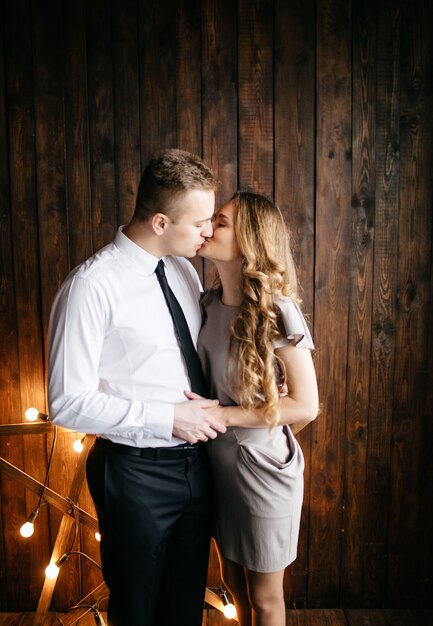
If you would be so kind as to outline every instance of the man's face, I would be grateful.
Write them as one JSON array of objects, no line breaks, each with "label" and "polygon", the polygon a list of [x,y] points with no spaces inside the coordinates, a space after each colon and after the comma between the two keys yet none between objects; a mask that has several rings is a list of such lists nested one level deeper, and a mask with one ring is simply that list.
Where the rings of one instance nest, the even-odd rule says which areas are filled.
[{"label": "man's face", "polygon": [[199,255],[215,262],[241,262],[241,255],[236,237],[234,225],[236,209],[234,201],[229,201],[226,205],[219,209],[216,213],[213,220],[213,237],[207,239],[199,251]]},{"label": "man's face", "polygon": [[207,237],[212,236],[212,226],[211,221],[214,213],[215,199],[214,191],[196,189],[188,191],[181,195],[175,205],[176,217],[174,221],[168,218],[166,228],[161,241],[164,247],[164,254],[190,258],[194,257]]}]

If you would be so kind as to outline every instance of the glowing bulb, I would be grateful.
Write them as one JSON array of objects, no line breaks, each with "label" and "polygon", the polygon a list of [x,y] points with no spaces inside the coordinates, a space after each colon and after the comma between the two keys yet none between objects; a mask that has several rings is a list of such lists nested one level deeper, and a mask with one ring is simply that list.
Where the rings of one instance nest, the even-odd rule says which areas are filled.
[{"label": "glowing bulb", "polygon": [[21,536],[27,538],[33,535],[34,531],[34,523],[39,513],[39,505],[32,512],[29,516],[26,522],[21,526],[20,531]]},{"label": "glowing bulb", "polygon": [[34,524],[28,521],[22,525],[20,529],[20,533],[22,537],[27,538],[32,536],[34,532]]},{"label": "glowing bulb", "polygon": [[234,605],[230,602],[227,596],[226,590],[222,587],[220,587],[219,592],[223,605],[223,609],[222,609],[224,616],[228,619],[232,619],[236,617],[236,609]]},{"label": "glowing bulb", "polygon": [[101,540],[101,536],[99,532],[95,532],[95,538],[99,543]]},{"label": "glowing bulb", "polygon": [[45,570],[45,573],[48,579],[54,579],[58,576],[59,570],[60,568],[54,563],[50,563]]},{"label": "glowing bulb", "polygon": [[83,448],[83,439],[77,439],[73,442],[73,446],[72,446],[75,452],[80,453],[82,452]]},{"label": "glowing bulb", "polygon": [[223,613],[226,618],[229,619],[234,619],[236,616],[236,609],[234,605],[230,603],[226,605],[225,605],[223,609]]},{"label": "glowing bulb", "polygon": [[50,563],[45,570],[45,573],[47,577],[51,579],[55,579],[57,577],[60,568],[63,564],[69,557],[69,551],[68,553],[64,553],[55,563],[51,562]]},{"label": "glowing bulb", "polygon": [[28,421],[36,421],[38,418],[39,412],[36,408],[32,407],[29,407],[25,412],[25,416]]}]

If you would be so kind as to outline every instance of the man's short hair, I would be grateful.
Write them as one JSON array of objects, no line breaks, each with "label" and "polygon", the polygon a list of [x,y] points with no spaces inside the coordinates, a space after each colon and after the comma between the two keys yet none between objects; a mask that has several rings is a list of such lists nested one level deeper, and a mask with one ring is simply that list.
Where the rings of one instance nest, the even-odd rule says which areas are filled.
[{"label": "man's short hair", "polygon": [[215,191],[219,183],[215,175],[209,167],[196,155],[180,149],[168,149],[161,152],[149,161],[142,175],[137,194],[134,218],[140,221],[146,221],[153,215],[157,213],[163,213],[173,220],[177,219],[176,208],[176,201],[182,195],[188,191],[197,189]]}]

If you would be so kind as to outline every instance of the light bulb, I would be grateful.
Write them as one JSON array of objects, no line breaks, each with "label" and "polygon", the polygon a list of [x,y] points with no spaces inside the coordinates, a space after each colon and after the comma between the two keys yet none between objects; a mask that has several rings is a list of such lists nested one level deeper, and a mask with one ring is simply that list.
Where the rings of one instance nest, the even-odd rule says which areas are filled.
[{"label": "light bulb", "polygon": [[32,536],[34,532],[34,524],[28,521],[22,525],[20,529],[20,533],[22,537],[27,538]]},{"label": "light bulb", "polygon": [[99,543],[101,540],[101,536],[99,532],[95,532],[95,538]]},{"label": "light bulb", "polygon": [[83,448],[83,438],[81,439],[77,439],[73,442],[73,446],[72,446],[75,452],[80,453],[82,452]]},{"label": "light bulb", "polygon": [[36,421],[38,418],[39,412],[36,408],[32,407],[29,407],[25,412],[25,416],[28,421]]},{"label": "light bulb", "polygon": [[48,579],[54,579],[58,576],[59,570],[60,568],[54,563],[50,563],[45,570],[45,573]]},{"label": "light bulb", "polygon": [[232,619],[236,617],[236,609],[235,607],[228,599],[226,591],[223,587],[219,587],[219,592],[223,605],[223,612],[224,616],[228,619]]},{"label": "light bulb", "polygon": [[27,538],[33,535],[34,531],[34,523],[39,513],[39,506],[31,512],[26,522],[21,526],[20,531],[21,536]]},{"label": "light bulb", "polygon": [[55,579],[57,577],[60,568],[63,564],[69,557],[69,551],[68,553],[64,553],[55,563],[51,562],[50,563],[47,567],[45,571],[47,577],[51,579]]},{"label": "light bulb", "polygon": [[234,605],[230,603],[226,605],[225,605],[223,609],[223,613],[226,618],[229,619],[234,619],[236,616],[236,609]]}]

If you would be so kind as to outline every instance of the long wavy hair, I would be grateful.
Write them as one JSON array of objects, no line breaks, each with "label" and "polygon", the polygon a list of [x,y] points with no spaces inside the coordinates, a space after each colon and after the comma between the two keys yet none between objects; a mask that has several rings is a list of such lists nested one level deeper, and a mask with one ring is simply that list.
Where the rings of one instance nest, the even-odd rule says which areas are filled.
[{"label": "long wavy hair", "polygon": [[279,402],[278,379],[279,375],[285,375],[283,362],[275,355],[273,344],[281,334],[278,320],[279,316],[278,299],[287,296],[299,301],[295,266],[291,250],[291,237],[280,210],[274,203],[263,195],[238,190],[232,198],[235,204],[234,230],[242,257],[242,282],[241,291],[243,297],[239,312],[233,322],[230,347],[231,361],[236,363],[235,386],[241,407],[248,409],[263,407],[266,423],[272,426],[278,422],[279,414]]}]

